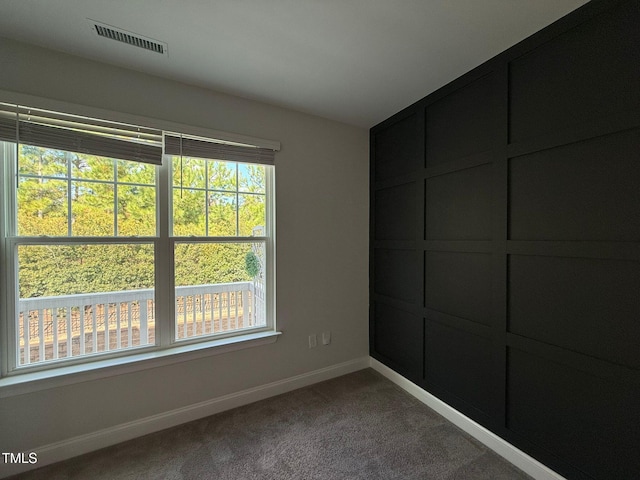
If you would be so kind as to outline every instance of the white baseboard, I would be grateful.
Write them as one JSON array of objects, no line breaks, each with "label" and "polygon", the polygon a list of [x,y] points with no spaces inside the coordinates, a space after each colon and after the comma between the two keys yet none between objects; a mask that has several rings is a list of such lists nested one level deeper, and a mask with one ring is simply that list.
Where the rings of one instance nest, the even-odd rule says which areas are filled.
[{"label": "white baseboard", "polygon": [[37,464],[2,464],[1,478],[54,463],[138,437],[241,406],[350,373],[369,367],[370,356],[356,359],[278,381],[245,390],[137,420],[26,451],[37,453]]},{"label": "white baseboard", "polygon": [[371,357],[370,366],[400,387],[454,424],[536,480],[566,480],[566,479],[487,429],[469,418],[407,379],[375,359]]}]

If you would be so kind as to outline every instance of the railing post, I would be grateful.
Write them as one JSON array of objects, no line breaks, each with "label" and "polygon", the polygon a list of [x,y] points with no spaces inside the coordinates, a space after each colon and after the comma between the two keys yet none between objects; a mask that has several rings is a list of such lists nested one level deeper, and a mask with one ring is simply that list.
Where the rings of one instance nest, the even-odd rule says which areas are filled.
[{"label": "railing post", "polygon": [[121,324],[121,317],[122,313],[121,302],[117,300],[116,307],[116,349],[120,349],[122,347]]},{"label": "railing post", "polygon": [[[58,359],[59,353],[59,337],[57,317],[56,315],[53,315],[53,310],[51,310],[52,314],[51,318],[52,320],[53,345],[53,359]],[[39,322],[44,322],[44,315],[45,309],[38,309],[38,316]]]},{"label": "railing post", "polygon": [[148,300],[141,300],[139,304],[140,306],[139,314],[140,316],[139,320],[140,338],[140,344],[145,346],[148,342]]},{"label": "railing post", "polygon": [[254,281],[252,284],[253,290],[253,312],[254,325],[261,325],[261,311],[262,313],[261,297],[260,284]]},{"label": "railing post", "polygon": [[97,319],[97,304],[92,304],[91,308],[92,324],[92,353],[96,353],[98,350],[98,342]]},{"label": "railing post", "polygon": [[191,305],[192,309],[192,336],[195,336],[197,333],[197,320],[196,313],[197,315],[196,304],[197,297],[199,296],[194,293],[191,297],[192,299]]},{"label": "railing post", "polygon": [[80,330],[79,355],[83,355],[86,353],[85,340],[85,309],[84,305],[79,306],[80,326]]},{"label": "railing post", "polygon": [[207,298],[209,294],[205,292],[203,292],[202,296],[201,313],[202,325],[203,330],[203,334],[206,333],[211,333],[212,329],[211,330],[212,323],[212,321],[210,325],[209,332],[207,332],[206,326],[207,324],[206,318],[207,304]]},{"label": "railing post", "polygon": [[[30,337],[29,322],[30,324],[29,317],[29,312],[26,308],[23,312],[23,326],[24,348],[24,364],[30,364]],[[41,316],[39,312],[39,320]]]},{"label": "railing post", "polygon": [[133,301],[128,301],[127,306],[127,347],[132,347],[132,327],[133,317],[132,315]]},{"label": "railing post", "polygon": [[104,350],[105,352],[110,350],[110,330],[109,326],[110,314],[110,304],[108,298],[104,304]]},{"label": "railing post", "polygon": [[66,311],[67,339],[67,357],[71,357],[73,353],[72,350],[72,340],[73,336],[72,329],[72,317],[71,319],[72,312],[72,308],[73,307],[69,306],[64,309]]},{"label": "railing post", "polygon": [[249,291],[243,288],[242,293],[242,317],[243,327],[251,326],[250,318],[249,313]]},{"label": "railing post", "polygon": [[38,325],[39,345],[39,360],[42,361],[45,359],[44,350],[45,350],[44,343],[44,322],[39,317],[38,321]]}]

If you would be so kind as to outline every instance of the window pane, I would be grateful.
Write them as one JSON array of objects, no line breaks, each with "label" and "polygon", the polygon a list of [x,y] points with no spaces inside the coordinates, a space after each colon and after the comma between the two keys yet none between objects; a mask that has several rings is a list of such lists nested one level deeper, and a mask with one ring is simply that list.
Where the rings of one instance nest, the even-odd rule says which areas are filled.
[{"label": "window pane", "polygon": [[265,325],[264,242],[254,243],[176,243],[175,248],[176,324],[176,338],[181,339],[260,327]]},{"label": "window pane", "polygon": [[133,183],[138,184],[151,185],[155,185],[155,175],[156,167],[149,164],[131,161],[122,160],[118,160],[117,167],[118,182]]},{"label": "window pane", "polygon": [[193,235],[198,236],[202,236],[206,235],[206,225],[205,221],[206,203],[206,196],[205,191],[174,188],[173,193],[173,236],[188,236]]},{"label": "window pane", "polygon": [[265,213],[265,195],[239,194],[239,234],[242,236],[263,236],[266,224]]},{"label": "window pane", "polygon": [[263,165],[245,164],[238,164],[239,190],[240,192],[255,193],[265,193],[265,168]]},{"label": "window pane", "polygon": [[[17,196],[18,234],[26,236],[48,235],[53,236],[120,236],[156,236],[156,211],[155,166],[129,161],[108,159],[103,157],[51,150],[26,145],[21,147],[24,153]],[[116,231],[114,213],[117,207],[118,223]],[[114,180],[114,164],[117,165],[117,179]],[[48,176],[64,177],[58,180]],[[71,214],[70,223],[68,218],[69,210]]]},{"label": "window pane", "polygon": [[209,184],[208,188],[212,190],[217,190],[236,191],[236,164],[232,162],[214,161],[209,161],[208,164],[209,180]]},{"label": "window pane", "polygon": [[67,181],[63,180],[28,178],[21,177],[19,183],[17,191],[17,202],[18,236],[37,236],[41,235],[58,236],[64,236],[68,235]]},{"label": "window pane", "polygon": [[[184,159],[182,172],[176,173],[176,169],[180,170],[179,157],[174,157],[173,162],[174,204],[173,202],[174,236],[192,235],[216,237],[221,236],[265,236],[266,227],[266,196],[265,177],[266,167],[262,165],[246,164],[214,160]],[[174,184],[184,175],[185,185],[195,184],[201,185],[200,176],[203,166],[207,167],[208,177],[204,188],[180,188]],[[201,209],[201,192],[206,192],[206,209]]]},{"label": "window pane", "polygon": [[173,157],[172,163],[173,177],[173,185],[177,187],[188,188],[200,188],[204,189],[206,185],[205,181],[206,177],[205,168],[206,160],[186,157]]},{"label": "window pane", "polygon": [[19,353],[19,365],[95,354],[153,344],[155,335],[154,294],[154,252],[152,244],[86,245],[21,245],[17,247],[19,296],[16,331]]},{"label": "window pane", "polygon": [[156,235],[156,189],[152,186],[124,185],[120,184],[118,187],[118,236],[152,236]]},{"label": "window pane", "polygon": [[71,174],[73,178],[112,181],[114,180],[114,160],[107,158],[97,156],[76,154],[72,154],[71,169]]},{"label": "window pane", "polygon": [[102,183],[74,181],[71,185],[72,236],[114,236],[114,185],[109,183]]},{"label": "window pane", "polygon": [[209,236],[236,236],[236,195],[216,192],[211,192],[209,195]]},{"label": "window pane", "polygon": [[49,149],[28,145],[20,145],[20,153],[18,165],[18,173],[22,175],[53,176],[67,176],[68,167],[66,153],[62,151]]}]

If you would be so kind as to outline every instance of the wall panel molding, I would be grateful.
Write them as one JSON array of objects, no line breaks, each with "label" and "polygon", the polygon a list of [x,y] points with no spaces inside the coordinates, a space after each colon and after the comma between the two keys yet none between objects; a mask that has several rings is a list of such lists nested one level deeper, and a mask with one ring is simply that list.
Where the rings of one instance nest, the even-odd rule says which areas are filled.
[{"label": "wall panel molding", "polygon": [[[635,478],[640,464],[628,445],[640,445],[640,402],[630,400],[640,398],[640,327],[640,156],[640,0],[595,0],[372,128],[371,327],[371,356],[412,379],[415,383],[571,479],[599,480]],[[390,255],[382,249],[412,252],[394,268],[384,264]],[[404,295],[408,278],[416,278],[420,295]],[[392,163],[380,165],[375,139],[384,138],[382,156]],[[398,155],[398,176],[391,176],[394,155]],[[422,355],[415,351],[423,334]]]}]

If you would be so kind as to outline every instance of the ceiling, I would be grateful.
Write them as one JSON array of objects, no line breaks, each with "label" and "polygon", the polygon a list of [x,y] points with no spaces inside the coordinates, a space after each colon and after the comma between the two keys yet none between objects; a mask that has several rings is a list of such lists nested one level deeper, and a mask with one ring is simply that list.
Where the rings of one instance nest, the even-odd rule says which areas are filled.
[{"label": "ceiling", "polygon": [[[0,0],[0,36],[41,46],[214,90],[289,108],[362,127],[370,127],[428,94],[580,6],[588,0],[107,0]],[[88,18],[167,43],[169,55],[163,55],[99,37],[91,30]]]}]

